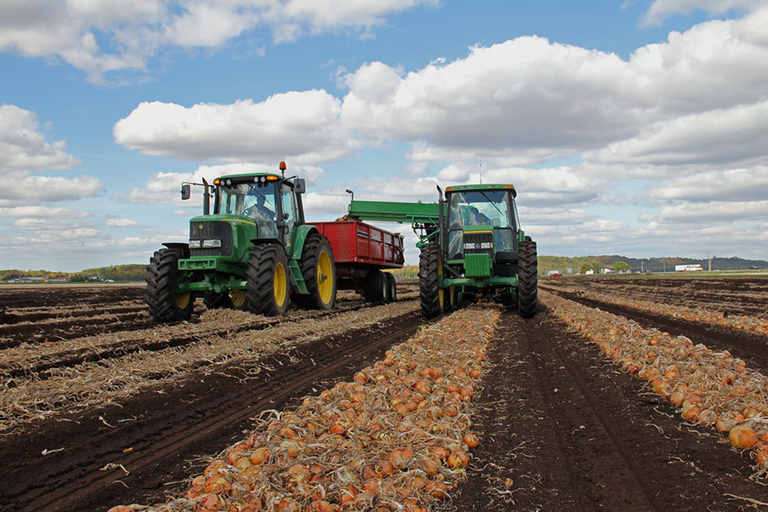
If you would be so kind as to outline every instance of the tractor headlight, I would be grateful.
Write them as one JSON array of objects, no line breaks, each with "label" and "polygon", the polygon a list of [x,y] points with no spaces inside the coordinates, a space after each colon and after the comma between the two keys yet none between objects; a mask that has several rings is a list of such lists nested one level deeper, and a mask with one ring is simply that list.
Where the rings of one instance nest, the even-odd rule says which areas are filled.
[{"label": "tractor headlight", "polygon": [[189,248],[194,249],[199,249],[201,246],[201,240],[189,240]]},{"label": "tractor headlight", "polygon": [[223,245],[222,244],[220,239],[207,239],[202,242],[202,247],[205,248],[219,248]]},{"label": "tractor headlight", "polygon": [[483,250],[483,249],[487,250],[491,249],[491,242],[465,242],[464,245],[465,250]]}]

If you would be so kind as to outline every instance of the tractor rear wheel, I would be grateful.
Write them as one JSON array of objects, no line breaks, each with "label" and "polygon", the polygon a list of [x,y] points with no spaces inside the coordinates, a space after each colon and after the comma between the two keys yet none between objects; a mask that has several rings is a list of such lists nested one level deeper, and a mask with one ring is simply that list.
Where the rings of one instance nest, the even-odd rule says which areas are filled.
[{"label": "tractor rear wheel", "polygon": [[146,282],[147,286],[147,301],[150,315],[156,320],[162,322],[170,322],[188,319],[192,314],[194,299],[191,292],[177,293],[176,288],[177,279],[181,276],[178,270],[178,261],[186,256],[185,251],[179,248],[163,248],[154,253],[147,268]]},{"label": "tractor rear wheel", "polygon": [[304,244],[301,258],[298,263],[308,291],[309,295],[294,295],[294,300],[299,307],[306,309],[330,310],[335,306],[336,294],[337,289],[335,264],[330,243],[326,237],[318,233],[314,232],[308,235]]},{"label": "tractor rear wheel", "polygon": [[442,268],[440,260],[439,247],[435,244],[431,244],[422,247],[419,262],[419,289],[422,313],[425,318],[433,318],[438,316],[444,312],[445,306],[444,291],[439,289],[439,278]]},{"label": "tractor rear wheel", "polygon": [[289,304],[288,262],[284,248],[276,244],[258,245],[252,250],[248,265],[247,274],[246,304],[249,311],[256,314],[262,314],[268,316],[278,316],[285,313]]},{"label": "tractor rear wheel", "polygon": [[536,243],[526,236],[524,241],[519,243],[518,262],[518,273],[517,306],[519,315],[524,318],[529,318],[534,317],[538,309],[537,288],[538,277],[537,274],[537,248]]}]

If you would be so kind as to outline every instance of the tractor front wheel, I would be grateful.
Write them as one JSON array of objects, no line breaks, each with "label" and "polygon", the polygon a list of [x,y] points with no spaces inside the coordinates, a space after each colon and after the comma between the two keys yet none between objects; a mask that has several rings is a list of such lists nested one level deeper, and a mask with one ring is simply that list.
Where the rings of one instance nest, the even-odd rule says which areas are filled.
[{"label": "tractor front wheel", "polygon": [[154,253],[147,268],[146,282],[147,286],[147,301],[150,315],[156,320],[162,322],[170,322],[188,319],[192,314],[194,299],[191,292],[177,293],[176,288],[177,281],[181,275],[178,270],[178,261],[185,257],[184,249],[175,248],[163,248]]},{"label": "tractor front wheel", "polygon": [[524,318],[529,318],[534,317],[538,309],[537,288],[538,277],[537,274],[537,248],[536,243],[526,236],[525,241],[519,243],[518,262],[518,273],[517,306],[519,315]]},{"label": "tractor front wheel", "polygon": [[335,305],[336,294],[337,290],[335,264],[331,245],[327,238],[319,233],[313,232],[308,235],[305,241],[299,264],[309,295],[294,295],[294,300],[299,307],[307,309],[331,310]]},{"label": "tractor front wheel", "polygon": [[421,306],[423,316],[428,319],[436,317],[443,313],[445,309],[445,304],[444,291],[439,288],[439,278],[442,268],[438,246],[433,244],[422,247],[419,262],[419,287]]},{"label": "tractor front wheel", "polygon": [[242,310],[246,309],[246,302],[247,294],[246,290],[233,290],[223,293],[219,293],[210,291],[205,293],[203,297],[203,302],[207,309],[235,309]]},{"label": "tractor front wheel", "polygon": [[256,314],[262,314],[268,316],[279,316],[285,313],[289,304],[289,297],[288,262],[284,248],[276,244],[258,245],[252,250],[248,265],[247,274],[246,304],[249,311]]}]

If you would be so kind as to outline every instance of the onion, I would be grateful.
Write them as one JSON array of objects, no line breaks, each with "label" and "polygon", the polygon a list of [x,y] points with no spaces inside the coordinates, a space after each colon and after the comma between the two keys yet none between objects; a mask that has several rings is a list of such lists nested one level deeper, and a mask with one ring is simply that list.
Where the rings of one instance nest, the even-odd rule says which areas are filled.
[{"label": "onion", "polygon": [[397,448],[391,452],[388,458],[389,462],[396,468],[401,470],[406,469],[409,465],[413,456],[413,451],[407,448]]},{"label": "onion", "polygon": [[297,501],[292,498],[288,497],[283,497],[277,504],[275,510],[278,512],[300,512],[301,508]]},{"label": "onion", "polygon": [[465,452],[459,451],[454,451],[448,458],[448,467],[452,469],[463,469],[468,465],[469,461],[469,456]]},{"label": "onion", "polygon": [[479,445],[479,441],[478,437],[474,434],[472,433],[468,433],[470,434],[465,435],[462,441],[470,448],[474,448],[478,446]]},{"label": "onion", "polygon": [[743,425],[738,425],[732,428],[729,433],[729,438],[734,447],[740,449],[744,449],[752,447],[756,443],[757,439],[755,431],[751,428],[742,424]]},{"label": "onion", "polygon": [[269,449],[265,447],[261,447],[253,451],[249,458],[250,462],[257,465],[262,464],[269,457],[270,453]]}]

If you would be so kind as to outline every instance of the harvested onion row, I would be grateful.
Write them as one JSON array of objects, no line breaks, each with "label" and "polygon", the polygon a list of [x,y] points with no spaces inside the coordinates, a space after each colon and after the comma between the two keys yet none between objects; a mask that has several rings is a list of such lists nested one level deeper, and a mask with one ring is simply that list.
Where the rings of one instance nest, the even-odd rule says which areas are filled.
[{"label": "harvested onion row", "polygon": [[722,432],[728,432],[731,443],[738,449],[750,449],[757,466],[756,476],[767,477],[768,471],[768,378],[758,372],[747,369],[744,361],[734,357],[727,351],[715,352],[682,336],[673,336],[655,329],[647,329],[628,319],[579,304],[546,292],[539,291],[550,312],[568,324],[569,328],[594,342],[612,359],[624,369],[637,377],[646,379],[653,391],[668,399],[680,409],[684,419],[693,423],[713,427]]},{"label": "harvested onion row", "polygon": [[399,510],[418,512],[429,510],[432,504],[447,497],[463,476],[469,461],[468,450],[478,445],[478,438],[470,432],[469,402],[474,392],[474,383],[481,377],[486,348],[499,314],[498,309],[473,307],[450,315],[387,352],[385,359],[356,373],[352,382],[343,382],[317,396],[308,397],[294,410],[283,412],[272,411],[262,416],[249,436],[228,449],[193,480],[184,497],[151,507],[137,505],[114,507],[109,512],[144,510],[161,512],[226,510],[239,512],[274,511],[282,512],[375,510],[381,512]]},{"label": "harvested onion row", "polygon": [[723,312],[705,308],[693,308],[670,304],[659,304],[654,302],[632,299],[623,296],[607,293],[597,293],[569,287],[559,287],[558,289],[577,294],[578,296],[653,313],[698,322],[765,335],[768,335],[768,320],[762,318],[740,315],[728,315]]}]

